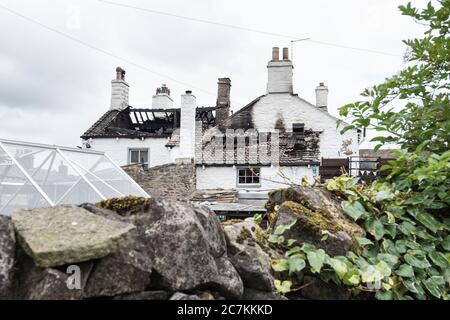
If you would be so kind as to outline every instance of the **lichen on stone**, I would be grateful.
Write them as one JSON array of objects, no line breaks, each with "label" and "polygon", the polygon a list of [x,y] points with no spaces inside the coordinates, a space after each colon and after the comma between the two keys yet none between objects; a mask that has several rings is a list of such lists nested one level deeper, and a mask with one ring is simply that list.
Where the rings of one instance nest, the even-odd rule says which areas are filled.
[{"label": "lichen on stone", "polygon": [[313,226],[315,225],[321,228],[332,232],[343,231],[347,232],[349,235],[364,234],[364,231],[357,225],[348,219],[344,214],[341,208],[339,200],[335,199],[331,193],[321,186],[297,186],[292,188],[272,190],[269,194],[269,200],[266,205],[268,209],[269,219],[271,225],[276,221],[279,211],[275,209],[279,206],[283,207],[286,202],[292,202],[292,204],[302,216],[308,217],[309,225]]},{"label": "lichen on stone", "polygon": [[262,229],[258,227],[255,231],[255,239],[257,243],[264,247],[265,246],[267,245],[267,237],[266,233]]},{"label": "lichen on stone", "polygon": [[254,240],[252,234],[246,227],[242,227],[241,231],[236,240],[237,242],[241,244],[245,242],[247,239],[247,241],[251,241]]},{"label": "lichen on stone", "polygon": [[149,199],[143,197],[131,196],[126,196],[124,197],[116,197],[101,201],[96,204],[103,208],[115,211],[119,214],[123,215],[126,213],[127,215],[136,213],[138,212],[147,211],[149,207]]},{"label": "lichen on stone", "polygon": [[282,204],[282,208],[285,208],[290,210],[299,216],[303,216],[307,218],[308,223],[312,226],[316,226],[321,229],[335,232],[343,229],[334,223],[327,215],[322,212],[312,210],[301,203],[296,202],[292,201],[287,201]]}]

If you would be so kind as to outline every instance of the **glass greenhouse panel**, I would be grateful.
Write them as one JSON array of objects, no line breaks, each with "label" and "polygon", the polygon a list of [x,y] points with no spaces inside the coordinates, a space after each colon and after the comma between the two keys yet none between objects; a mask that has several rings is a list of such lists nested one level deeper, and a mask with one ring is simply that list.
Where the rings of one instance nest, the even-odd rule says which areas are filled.
[{"label": "glass greenhouse panel", "polygon": [[24,174],[2,149],[0,147],[0,213],[6,212],[9,213],[16,209],[49,206],[50,204],[38,191],[30,182]]},{"label": "glass greenhouse panel", "polygon": [[80,204],[86,202],[96,202],[113,197],[132,195],[149,197],[147,193],[104,153],[77,149],[5,140],[0,140],[0,214],[9,214],[17,208],[31,208],[64,204]]}]

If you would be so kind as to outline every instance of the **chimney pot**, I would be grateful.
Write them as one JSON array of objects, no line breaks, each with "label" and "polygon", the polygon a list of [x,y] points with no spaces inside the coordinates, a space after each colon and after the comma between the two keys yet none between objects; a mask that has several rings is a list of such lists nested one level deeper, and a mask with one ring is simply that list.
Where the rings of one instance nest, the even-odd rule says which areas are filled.
[{"label": "chimney pot", "polygon": [[123,70],[120,66],[116,68],[116,80],[125,80],[125,73],[126,73],[124,69]]},{"label": "chimney pot", "polygon": [[272,60],[274,61],[278,61],[279,59],[279,47],[273,47],[272,50]]},{"label": "chimney pot", "polygon": [[288,53],[288,48],[283,48],[283,60],[279,60],[279,47],[272,47],[272,60],[267,64],[268,72],[267,93],[293,93],[293,67],[292,62],[289,58]]},{"label": "chimney pot", "polygon": [[120,67],[116,67],[116,79],[112,80],[111,106],[110,107],[111,110],[121,110],[128,107],[129,85],[125,81],[125,70]]},{"label": "chimney pot", "polygon": [[283,60],[289,60],[289,52],[287,47],[284,47],[283,50]]},{"label": "chimney pot", "polygon": [[320,82],[318,87],[316,87],[316,106],[320,109],[325,111],[329,111],[327,110],[328,100],[328,87],[323,84],[325,83],[321,82]]},{"label": "chimney pot", "polygon": [[152,96],[152,108],[157,109],[168,109],[173,108],[173,100],[170,95],[171,93],[170,89],[168,88],[166,84],[162,84],[161,87],[156,88],[156,94]]}]

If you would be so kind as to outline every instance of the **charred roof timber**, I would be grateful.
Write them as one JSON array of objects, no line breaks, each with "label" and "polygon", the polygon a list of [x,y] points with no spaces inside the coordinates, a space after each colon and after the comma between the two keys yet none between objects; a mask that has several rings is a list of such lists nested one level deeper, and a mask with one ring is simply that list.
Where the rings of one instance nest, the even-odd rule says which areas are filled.
[{"label": "charred roof timber", "polygon": [[[172,108],[168,109],[160,108],[146,108],[136,109],[129,107],[123,110],[109,110],[90,128],[83,134],[82,139],[105,137],[125,137],[129,138],[138,137],[169,137],[174,131],[180,127],[180,108]],[[202,122],[204,130],[215,125],[215,118],[214,114],[216,107],[196,107],[196,120]]]}]

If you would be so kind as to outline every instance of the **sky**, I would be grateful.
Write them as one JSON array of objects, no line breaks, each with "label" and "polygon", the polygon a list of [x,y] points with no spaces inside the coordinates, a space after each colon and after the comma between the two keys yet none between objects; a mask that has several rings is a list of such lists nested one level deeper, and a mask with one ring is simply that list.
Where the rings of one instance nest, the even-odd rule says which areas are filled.
[{"label": "sky", "polygon": [[[410,18],[401,15],[397,7],[408,1],[386,0],[286,0],[282,1],[250,0],[151,0],[110,0],[116,3],[268,32],[286,35],[288,37],[276,36],[192,21],[111,4],[96,0],[0,0],[0,138],[70,146],[81,146],[80,136],[110,107],[111,81],[115,76],[115,67],[120,66],[126,70],[126,80],[130,85],[130,106],[142,108],[150,107],[152,95],[160,84],[166,83],[178,108],[182,92],[193,90],[199,106],[215,106],[218,77],[228,77],[232,80],[231,97],[233,110],[238,110],[255,98],[265,93],[267,77],[266,65],[271,58],[271,47],[291,47],[290,38],[302,38],[389,53],[382,54],[323,45],[310,41],[302,41],[294,43],[294,92],[310,102],[315,103],[315,87],[322,81],[329,87],[329,112],[337,117],[339,106],[358,100],[363,89],[379,83],[403,68],[404,39],[420,36],[425,30]],[[427,1],[417,0],[411,3],[422,8]],[[14,11],[16,16],[4,8]]]}]

